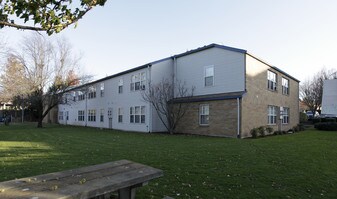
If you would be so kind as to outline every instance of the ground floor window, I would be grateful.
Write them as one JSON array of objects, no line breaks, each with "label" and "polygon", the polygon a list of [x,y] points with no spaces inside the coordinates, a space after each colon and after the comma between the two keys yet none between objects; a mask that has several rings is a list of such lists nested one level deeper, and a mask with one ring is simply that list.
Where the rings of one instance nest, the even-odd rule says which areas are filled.
[{"label": "ground floor window", "polygon": [[289,108],[284,107],[283,110],[282,116],[283,114],[282,120],[282,124],[288,124],[289,122]]},{"label": "ground floor window", "polygon": [[104,122],[104,109],[101,109],[100,116],[100,122]]},{"label": "ground floor window", "polygon": [[134,107],[130,107],[130,123],[145,123],[145,106],[136,106]]},{"label": "ground floor window", "polygon": [[96,120],[96,110],[92,109],[94,110],[88,110],[88,121],[90,121],[95,122]]},{"label": "ground floor window", "polygon": [[78,113],[78,121],[84,121],[85,116],[84,113],[85,113],[84,110],[79,110]]},{"label": "ground floor window", "polygon": [[63,120],[63,113],[64,112],[60,111],[58,117],[59,120]]},{"label": "ground floor window", "polygon": [[118,108],[118,122],[121,123],[123,122],[123,108]]},{"label": "ground floor window", "polygon": [[276,124],[277,118],[277,107],[275,106],[268,106],[268,122],[269,126],[271,124]]},{"label": "ground floor window", "polygon": [[199,111],[199,124],[202,125],[209,125],[209,105],[207,104],[202,104],[201,106],[200,104]]}]

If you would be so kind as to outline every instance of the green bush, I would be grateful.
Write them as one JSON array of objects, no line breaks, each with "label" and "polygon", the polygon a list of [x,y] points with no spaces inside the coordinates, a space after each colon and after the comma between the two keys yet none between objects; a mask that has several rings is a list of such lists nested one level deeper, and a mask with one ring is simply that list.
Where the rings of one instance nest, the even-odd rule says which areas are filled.
[{"label": "green bush", "polygon": [[336,122],[336,118],[321,118],[321,122]]},{"label": "green bush", "polygon": [[297,124],[297,127],[299,131],[304,131],[305,129],[303,124]]},{"label": "green bush", "polygon": [[322,118],[313,118],[313,120],[312,120],[314,124],[322,122],[321,119]]},{"label": "green bush", "polygon": [[287,134],[287,132],[285,131],[278,131],[280,130],[276,131],[275,130],[274,135],[280,135]]},{"label": "green bush", "polygon": [[266,130],[268,134],[270,134],[274,131],[273,128],[268,126],[267,128],[266,126]]},{"label": "green bush", "polygon": [[261,137],[264,137],[265,135],[265,127],[264,126],[260,126],[259,128],[258,126],[258,132]]},{"label": "green bush", "polygon": [[251,128],[250,134],[251,134],[253,138],[257,138],[258,134],[258,129],[257,128],[253,128],[252,130]]},{"label": "green bush", "polygon": [[306,113],[300,112],[300,121],[301,123],[304,122],[308,121],[308,117],[307,117]]},{"label": "green bush", "polygon": [[315,128],[319,130],[330,131],[337,131],[337,122],[323,122],[319,123],[316,123],[314,126]]}]

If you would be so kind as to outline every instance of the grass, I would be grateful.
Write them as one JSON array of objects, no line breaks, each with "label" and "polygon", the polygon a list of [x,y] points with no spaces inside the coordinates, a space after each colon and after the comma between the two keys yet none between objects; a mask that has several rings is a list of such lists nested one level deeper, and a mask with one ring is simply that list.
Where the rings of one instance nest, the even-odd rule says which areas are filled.
[{"label": "grass", "polygon": [[176,198],[334,198],[337,194],[337,132],[326,132],[312,130],[290,135],[282,135],[256,139],[235,139],[195,136],[131,133],[90,128],[52,125],[42,129],[37,129],[33,124],[22,125],[0,126],[0,181],[4,181],[24,177],[107,162],[122,159],[126,159],[138,162],[162,169],[164,173],[164,177],[151,181],[147,186],[140,188],[137,192],[138,198],[162,198],[167,195]]}]

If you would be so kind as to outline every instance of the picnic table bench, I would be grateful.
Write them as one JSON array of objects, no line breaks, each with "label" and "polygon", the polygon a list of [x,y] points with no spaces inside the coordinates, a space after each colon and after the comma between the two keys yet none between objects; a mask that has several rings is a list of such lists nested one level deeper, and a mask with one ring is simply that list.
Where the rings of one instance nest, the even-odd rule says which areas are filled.
[{"label": "picnic table bench", "polygon": [[71,199],[103,198],[110,193],[118,191],[118,195],[120,199],[128,199],[135,198],[135,189],[146,184],[149,180],[160,177],[164,174],[161,170],[148,166],[126,160],[121,160],[112,162],[96,165],[75,169],[59,172],[52,173],[2,182],[0,182],[0,198],[5,199]]}]

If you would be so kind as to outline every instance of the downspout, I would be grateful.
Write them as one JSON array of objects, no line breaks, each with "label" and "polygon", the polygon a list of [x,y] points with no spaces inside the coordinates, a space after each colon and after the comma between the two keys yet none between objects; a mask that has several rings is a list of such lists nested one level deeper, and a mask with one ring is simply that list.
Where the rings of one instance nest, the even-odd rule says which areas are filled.
[{"label": "downspout", "polygon": [[[149,106],[149,116],[148,131],[150,133],[152,133],[153,129],[152,122],[153,124],[152,118],[153,110],[151,102],[148,102]],[[148,87],[146,88],[150,89],[151,83],[151,65],[149,64],[147,68],[148,68]]]},{"label": "downspout", "polygon": [[240,98],[237,98],[237,138],[240,138]]},{"label": "downspout", "polygon": [[87,105],[87,99],[88,95],[86,94],[88,93],[86,90],[85,96],[85,100],[86,98],[85,103],[85,127],[87,127],[88,114]]}]

